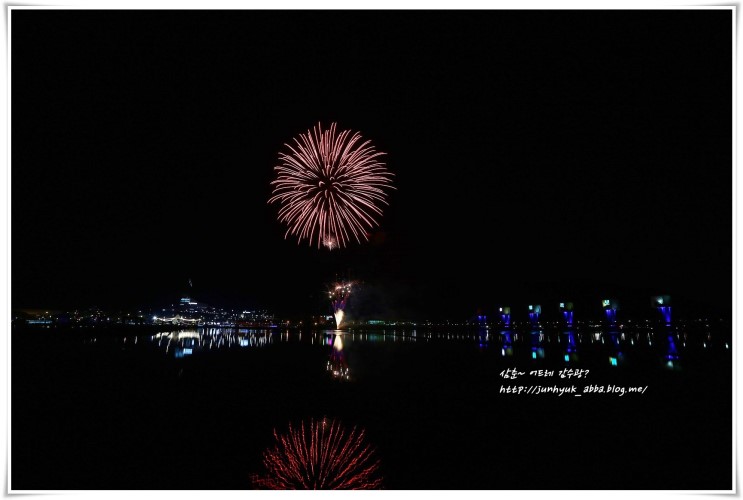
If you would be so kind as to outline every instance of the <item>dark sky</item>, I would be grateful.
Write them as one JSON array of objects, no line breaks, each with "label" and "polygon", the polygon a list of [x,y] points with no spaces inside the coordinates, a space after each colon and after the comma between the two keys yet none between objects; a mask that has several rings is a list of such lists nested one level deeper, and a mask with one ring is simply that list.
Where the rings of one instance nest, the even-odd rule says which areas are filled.
[{"label": "dark sky", "polygon": [[[419,318],[443,316],[458,318],[505,303],[519,308],[529,302],[576,301],[593,310],[607,293],[649,309],[650,293],[670,293],[679,306],[730,314],[732,279],[732,54],[731,11],[460,11],[456,12],[84,11],[14,11],[12,15],[12,301],[14,307],[139,306],[175,300],[191,277],[197,299],[231,305],[269,307],[281,314],[327,312],[322,289],[340,272],[365,282],[356,298],[360,314]],[[359,131],[385,153],[397,189],[370,243],[330,252],[284,240],[275,205],[267,205],[278,152],[283,144],[320,121]]]}]

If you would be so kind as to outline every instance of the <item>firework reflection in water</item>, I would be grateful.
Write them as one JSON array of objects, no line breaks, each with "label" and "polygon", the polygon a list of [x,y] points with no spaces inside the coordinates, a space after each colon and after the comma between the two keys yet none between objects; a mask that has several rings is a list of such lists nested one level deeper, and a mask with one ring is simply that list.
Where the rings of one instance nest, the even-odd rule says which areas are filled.
[{"label": "firework reflection in water", "polygon": [[345,355],[343,351],[343,346],[342,335],[336,334],[334,337],[333,345],[329,359],[326,366],[326,370],[330,373],[333,378],[341,380],[350,380],[349,368],[345,358]]},{"label": "firework reflection in water", "polygon": [[348,433],[338,421],[324,419],[319,421],[311,420],[307,423],[302,422],[298,428],[293,428],[290,422],[287,434],[280,435],[274,430],[276,445],[264,452],[263,462],[266,470],[265,474],[252,479],[257,488],[289,490],[306,489],[376,489],[381,487],[382,480],[379,474],[379,462],[372,447],[365,443],[365,432],[355,427]]}]

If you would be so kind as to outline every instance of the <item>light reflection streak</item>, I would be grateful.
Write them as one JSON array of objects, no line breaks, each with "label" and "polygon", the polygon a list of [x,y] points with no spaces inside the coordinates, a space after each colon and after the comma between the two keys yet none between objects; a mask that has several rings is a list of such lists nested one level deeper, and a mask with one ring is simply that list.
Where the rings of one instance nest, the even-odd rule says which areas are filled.
[{"label": "light reflection streak", "polygon": [[[652,351],[655,358],[673,362],[675,368],[680,356],[708,355],[727,348],[725,340],[707,330],[701,332],[689,331],[683,327],[661,328],[656,339],[654,331],[660,330],[651,326],[628,329],[601,326],[598,330],[580,326],[572,328],[516,329],[502,330],[491,336],[489,331],[480,328],[467,332],[452,330],[416,330],[392,329],[370,330],[351,328],[339,335],[337,330],[311,330],[303,332],[298,330],[241,329],[230,327],[189,328],[143,336],[146,344],[177,358],[197,356],[206,352],[223,349],[239,349],[261,347],[277,343],[300,343],[333,348],[330,354],[344,353],[348,342],[372,343],[411,344],[424,339],[428,342],[468,344],[484,352],[492,349],[499,357],[516,356],[536,360],[545,358],[573,363],[579,362],[577,353],[587,360],[600,354],[615,359],[620,367],[624,358],[629,359],[641,350]],[[123,349],[141,349],[137,334],[112,338]],[[99,339],[88,337],[83,342],[93,344]],[[339,359],[329,364],[336,365]]]},{"label": "light reflection streak", "polygon": [[[176,358],[181,358],[205,351],[236,348],[262,347],[272,343],[274,339],[271,330],[238,329],[232,328],[201,328],[166,332],[160,332],[150,337],[150,342],[162,349],[164,343],[165,354],[172,352]],[[288,342],[288,331],[286,337]]]}]

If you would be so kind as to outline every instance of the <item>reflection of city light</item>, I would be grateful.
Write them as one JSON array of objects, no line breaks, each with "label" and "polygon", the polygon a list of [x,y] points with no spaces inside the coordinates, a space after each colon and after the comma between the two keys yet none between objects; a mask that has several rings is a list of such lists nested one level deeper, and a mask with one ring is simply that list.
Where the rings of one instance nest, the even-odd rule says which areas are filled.
[{"label": "reflection of city light", "polygon": [[613,366],[617,366],[617,358],[615,357],[609,357],[610,364]]},{"label": "reflection of city light", "polygon": [[[167,342],[164,346],[165,352],[169,352],[172,343],[175,356],[180,357],[196,353],[202,348],[207,349],[238,346],[243,348],[257,346],[263,346],[273,342],[272,332],[266,331],[243,329],[235,330],[231,328],[210,328],[202,330],[185,330],[174,332],[158,333],[148,339],[163,348],[163,338],[167,338]],[[283,341],[289,341],[287,332],[285,336],[281,334],[278,338]],[[135,344],[137,340],[135,336]]]},{"label": "reflection of city light", "polygon": [[343,349],[343,344],[341,335],[335,335],[335,340],[334,338],[333,346],[335,350],[340,351]]}]

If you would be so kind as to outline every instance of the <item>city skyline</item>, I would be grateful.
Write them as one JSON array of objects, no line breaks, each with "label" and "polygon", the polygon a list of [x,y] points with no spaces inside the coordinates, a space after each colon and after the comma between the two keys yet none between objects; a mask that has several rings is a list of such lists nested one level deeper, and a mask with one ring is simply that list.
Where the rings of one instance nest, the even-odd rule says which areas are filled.
[{"label": "city skyline", "polygon": [[[256,304],[284,313],[314,311],[330,276],[348,273],[365,282],[378,311],[421,317],[445,310],[456,316],[503,302],[572,299],[603,294],[641,296],[667,293],[695,307],[729,317],[732,296],[731,137],[728,19],[725,11],[589,12],[402,12],[390,19],[379,12],[94,12],[34,11],[34,25],[56,41],[52,47],[25,23],[31,12],[14,12],[13,120],[12,307],[127,307],[165,300],[185,278],[192,277],[213,301]],[[269,186],[282,144],[319,122],[360,131],[382,150],[396,187],[370,241],[330,252],[285,240]],[[53,71],[55,87],[40,86]],[[326,58],[316,59],[313,47],[327,51]],[[295,46],[308,47],[308,56],[293,52]],[[282,37],[269,35],[279,22]]]}]

